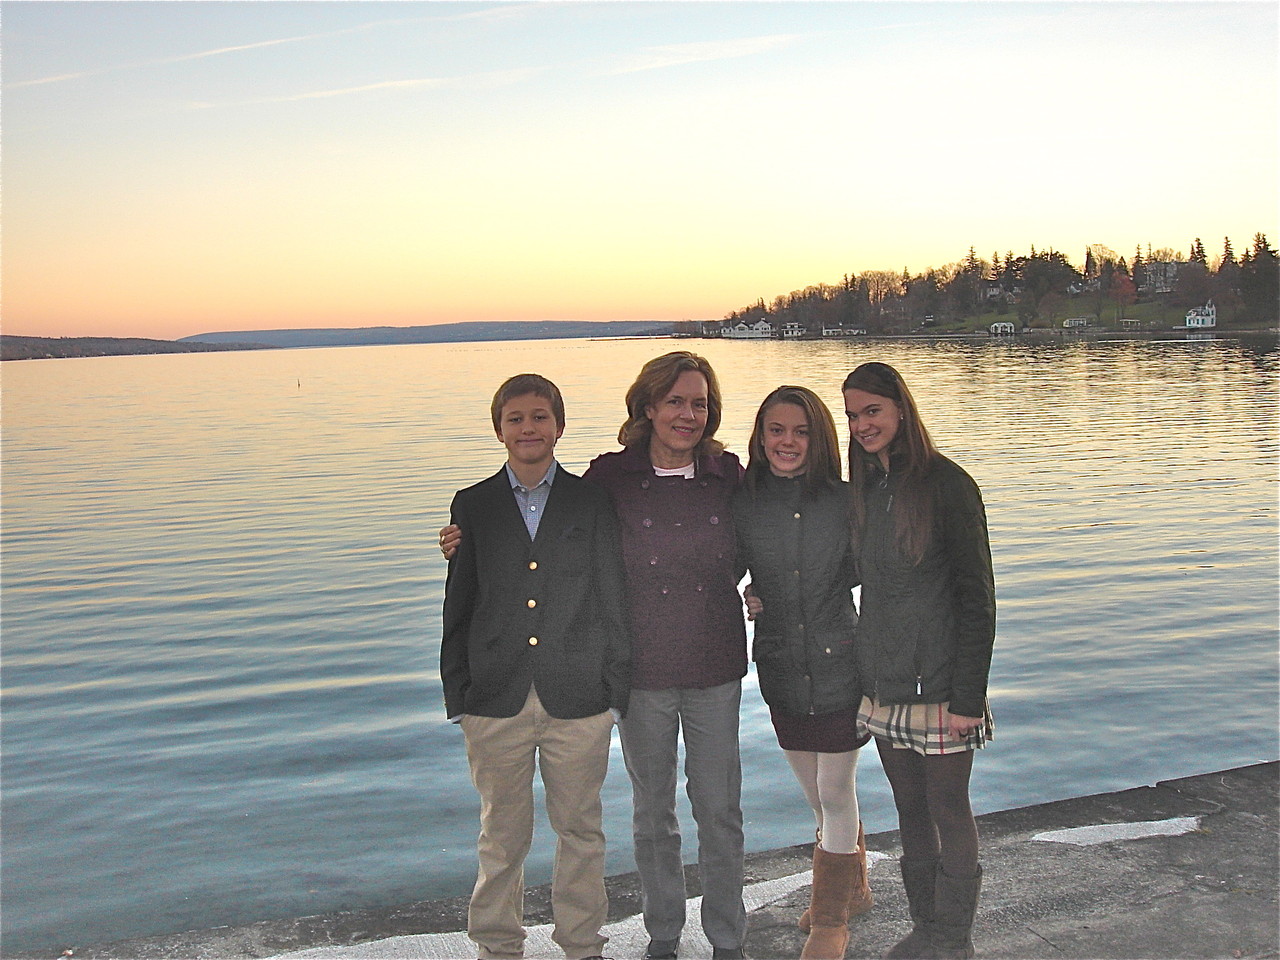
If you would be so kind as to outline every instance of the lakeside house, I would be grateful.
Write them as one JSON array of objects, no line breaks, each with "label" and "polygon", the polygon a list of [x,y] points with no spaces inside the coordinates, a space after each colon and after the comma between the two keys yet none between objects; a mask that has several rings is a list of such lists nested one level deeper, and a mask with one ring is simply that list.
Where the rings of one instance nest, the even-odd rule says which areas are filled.
[{"label": "lakeside house", "polygon": [[1211,298],[1204,307],[1193,307],[1186,313],[1184,323],[1180,329],[1211,329],[1216,327],[1216,306]]},{"label": "lakeside house", "polygon": [[1015,325],[1011,322],[1003,321],[991,323],[989,330],[990,334],[999,336],[1008,335],[1014,335],[1016,331]]},{"label": "lakeside house", "polygon": [[1090,320],[1086,317],[1073,317],[1062,320],[1062,325],[1063,329],[1072,329],[1085,328],[1090,325]]},{"label": "lakeside house", "polygon": [[722,329],[721,334],[722,338],[737,339],[765,339],[774,337],[774,327],[767,321],[762,319],[753,324],[748,325],[744,319],[734,326]]}]

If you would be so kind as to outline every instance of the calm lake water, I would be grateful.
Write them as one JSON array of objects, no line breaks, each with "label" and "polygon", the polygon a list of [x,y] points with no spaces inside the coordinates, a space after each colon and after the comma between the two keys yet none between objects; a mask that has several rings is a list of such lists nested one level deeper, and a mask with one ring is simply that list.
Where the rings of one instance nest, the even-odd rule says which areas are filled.
[{"label": "calm lake water", "polygon": [[[901,368],[939,445],[979,480],[989,511],[1000,616],[991,688],[998,735],[976,761],[973,792],[982,813],[1277,758],[1277,348],[1236,342],[740,342],[642,340],[454,344],[38,361],[3,364],[3,948],[48,948],[467,893],[473,880],[477,809],[458,730],[445,721],[436,668],[445,565],[435,545],[453,491],[498,469],[505,452],[489,430],[488,399],[503,377],[530,369],[551,376],[565,392],[569,421],[559,458],[575,471],[615,443],[625,389],[644,360],[680,346],[711,358],[727,393],[723,439],[743,453],[758,400],[785,381],[810,385],[841,415],[840,381],[857,362],[881,358]],[[812,820],[779,752],[751,673],[742,716],[748,848],[767,849],[811,840]],[[610,873],[630,871],[629,791],[616,743],[606,794]],[[858,784],[868,833],[897,826],[875,751],[864,752]],[[540,822],[527,882],[548,880],[553,834]]]}]

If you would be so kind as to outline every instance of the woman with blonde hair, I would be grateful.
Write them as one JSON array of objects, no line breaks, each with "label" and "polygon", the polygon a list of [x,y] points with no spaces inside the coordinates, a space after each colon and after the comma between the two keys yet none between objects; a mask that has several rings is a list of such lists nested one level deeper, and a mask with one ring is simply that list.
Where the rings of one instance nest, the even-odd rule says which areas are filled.
[{"label": "woman with blonde hair", "polygon": [[643,919],[651,940],[645,956],[651,960],[676,958],[685,917],[686,895],[676,799],[679,739],[684,739],[687,789],[697,827],[702,926],[717,958],[742,957],[747,922],[742,897],[744,851],[738,730],[742,678],[746,672],[746,640],[738,584],[732,499],[744,472],[739,460],[713,437],[721,422],[722,403],[717,377],[706,359],[687,351],[673,351],[647,362],[625,395],[628,415],[618,434],[623,450],[598,456],[583,476],[608,490],[618,517],[633,629],[632,693],[628,713],[619,725],[623,754],[633,789],[633,836],[643,895]]}]

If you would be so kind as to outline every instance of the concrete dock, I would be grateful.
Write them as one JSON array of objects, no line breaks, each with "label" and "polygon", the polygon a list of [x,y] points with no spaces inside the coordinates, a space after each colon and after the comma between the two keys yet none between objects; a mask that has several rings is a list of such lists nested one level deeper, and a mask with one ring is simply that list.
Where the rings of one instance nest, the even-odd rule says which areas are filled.
[{"label": "concrete dock", "polygon": [[[1115,792],[979,816],[985,880],[974,933],[979,958],[1280,958],[1280,763],[1270,762]],[[12,958],[57,958],[70,948],[78,960],[305,957],[354,959],[475,957],[474,948],[464,936],[467,897],[385,909],[275,921],[100,945],[51,944],[48,952],[13,954]],[[752,854],[747,859],[749,922],[747,954],[756,959],[798,957],[805,939],[793,922],[808,903],[811,845]],[[910,927],[897,865],[898,834],[892,831],[867,836],[874,910],[853,921],[848,957],[878,957]],[[628,960],[642,956],[646,938],[637,916],[640,906],[637,878],[631,874],[610,878],[609,957]],[[527,957],[562,957],[549,941],[549,887],[530,888],[526,899]],[[692,960],[711,956],[698,928],[696,901],[691,906],[679,956]],[[698,896],[696,868],[688,868],[690,897]]]}]

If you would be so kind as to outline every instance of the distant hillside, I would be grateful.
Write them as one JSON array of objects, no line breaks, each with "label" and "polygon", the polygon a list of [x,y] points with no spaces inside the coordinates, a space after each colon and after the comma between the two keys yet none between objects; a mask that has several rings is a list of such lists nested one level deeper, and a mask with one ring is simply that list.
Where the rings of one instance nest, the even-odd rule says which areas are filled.
[{"label": "distant hillside", "polygon": [[299,347],[523,340],[642,336],[669,336],[675,331],[675,323],[667,321],[488,321],[422,326],[256,330],[202,333],[181,339],[182,343],[222,343],[245,340],[279,347]]},{"label": "distant hillside", "polygon": [[267,344],[248,342],[224,342],[212,343],[186,342],[137,338],[112,338],[78,337],[54,338],[0,335],[0,360],[13,360],[205,352],[253,349],[271,349]]}]

